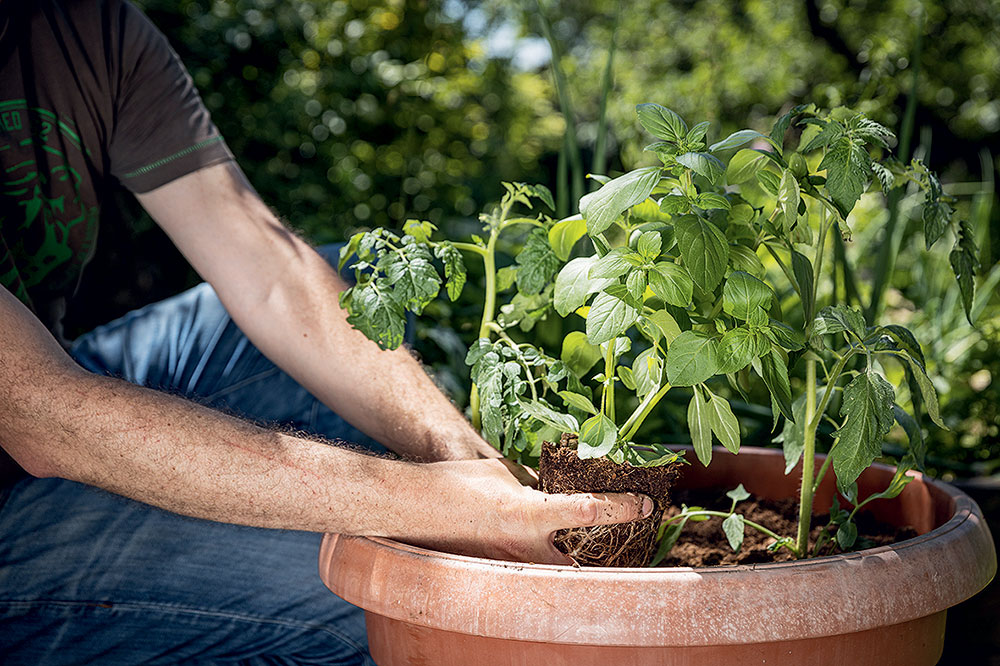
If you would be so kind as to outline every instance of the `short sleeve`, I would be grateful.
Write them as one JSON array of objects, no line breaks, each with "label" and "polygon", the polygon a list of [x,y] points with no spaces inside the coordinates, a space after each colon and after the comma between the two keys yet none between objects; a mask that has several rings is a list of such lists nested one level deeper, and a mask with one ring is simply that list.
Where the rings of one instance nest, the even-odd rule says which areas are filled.
[{"label": "short sleeve", "polygon": [[118,42],[120,46],[115,114],[109,149],[110,171],[128,190],[137,193],[147,192],[198,169],[234,159],[211,119],[187,71],[163,34],[135,7],[126,2],[121,5],[118,26],[120,30]]}]

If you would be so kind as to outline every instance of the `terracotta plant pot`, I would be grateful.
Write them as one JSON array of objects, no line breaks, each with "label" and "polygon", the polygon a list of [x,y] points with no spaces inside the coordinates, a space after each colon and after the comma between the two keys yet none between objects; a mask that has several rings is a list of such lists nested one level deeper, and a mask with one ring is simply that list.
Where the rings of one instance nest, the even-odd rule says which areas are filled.
[{"label": "terracotta plant pot", "polygon": [[[439,553],[387,540],[327,535],[320,554],[320,575],[332,592],[365,609],[372,655],[380,666],[529,666],[650,666],[770,664],[932,665],[942,652],[946,609],[978,593],[996,572],[996,554],[990,532],[977,505],[965,493],[917,474],[898,499],[872,502],[872,513],[889,523],[913,525],[921,536],[896,544],[848,554],[787,563],[709,568],[613,569],[520,564]],[[709,470],[696,463],[687,468],[678,487],[733,487],[741,481],[754,494],[775,499],[797,496],[798,474],[783,475],[783,455],[777,450],[744,448],[737,457],[717,448]],[[893,469],[876,465],[858,479],[862,496],[885,489]],[[830,474],[817,494],[816,507],[830,507],[835,488]]]}]

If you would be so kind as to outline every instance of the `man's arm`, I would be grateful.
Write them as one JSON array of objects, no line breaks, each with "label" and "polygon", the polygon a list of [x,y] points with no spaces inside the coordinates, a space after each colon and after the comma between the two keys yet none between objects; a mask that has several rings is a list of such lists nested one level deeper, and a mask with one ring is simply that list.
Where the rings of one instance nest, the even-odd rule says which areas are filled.
[{"label": "man's arm", "polygon": [[338,306],[338,294],[345,286],[334,270],[308,245],[284,227],[261,200],[234,162],[201,169],[137,198],[198,271],[214,288],[241,331],[268,357],[349,422],[393,450],[421,460],[440,460],[499,456],[469,425],[405,349],[385,353],[347,323],[345,312]]},{"label": "man's arm", "polygon": [[452,551],[509,559],[555,563],[568,561],[551,544],[551,532],[558,528],[638,519],[642,504],[635,496],[546,495],[518,484],[500,460],[475,460],[421,464],[377,458],[321,443],[264,430],[178,398],[85,371],[76,366],[39,322],[7,291],[0,288],[0,445],[34,476],[58,476],[96,486],[186,515],[255,526],[386,536]]}]

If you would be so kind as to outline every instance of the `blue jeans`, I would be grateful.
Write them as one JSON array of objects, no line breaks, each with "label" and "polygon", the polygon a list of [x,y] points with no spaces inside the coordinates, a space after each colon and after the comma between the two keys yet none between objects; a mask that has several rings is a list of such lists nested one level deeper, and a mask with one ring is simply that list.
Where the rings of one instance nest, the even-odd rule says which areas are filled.
[{"label": "blue jeans", "polygon": [[[318,575],[319,534],[243,527],[184,517],[67,480],[28,478],[0,490],[0,664],[332,664],[371,665],[362,612],[326,590]],[[279,424],[380,449],[378,445],[347,424],[261,355],[234,325],[209,286],[203,284],[180,295],[129,314],[78,339],[71,352],[86,369],[190,397],[202,403],[261,422]],[[336,256],[333,249],[323,248],[328,259]]]}]

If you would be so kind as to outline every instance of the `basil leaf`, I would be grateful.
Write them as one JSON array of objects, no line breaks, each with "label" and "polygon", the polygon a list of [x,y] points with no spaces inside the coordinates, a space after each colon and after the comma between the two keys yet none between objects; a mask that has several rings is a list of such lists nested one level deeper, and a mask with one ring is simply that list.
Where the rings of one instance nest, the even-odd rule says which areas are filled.
[{"label": "basil leaf", "polygon": [[798,218],[798,211],[800,200],[800,191],[798,183],[794,175],[791,171],[786,169],[783,173],[778,188],[777,203],[782,212],[783,227],[786,233],[794,226]]},{"label": "basil leaf", "polygon": [[726,313],[742,320],[747,320],[756,309],[760,308],[766,311],[770,308],[773,294],[770,288],[763,282],[745,272],[739,271],[733,271],[728,277],[723,289],[723,308]]},{"label": "basil leaf", "polygon": [[580,201],[580,211],[587,223],[587,230],[592,235],[597,235],[604,231],[628,208],[645,200],[659,181],[661,176],[661,167],[652,166],[636,169],[610,181],[599,189],[584,196]]},{"label": "basil leaf", "polygon": [[593,415],[598,413],[597,409],[587,397],[570,391],[559,391],[557,394],[561,397],[567,406],[572,407]]},{"label": "basil leaf", "polygon": [[614,283],[614,279],[591,279],[588,274],[598,258],[594,256],[575,258],[567,263],[557,275],[554,288],[553,299],[553,305],[558,314],[563,317],[574,311],[585,303],[589,294],[602,290]]},{"label": "basil leaf", "polygon": [[589,343],[585,334],[578,331],[571,331],[563,340],[560,358],[575,376],[580,377],[584,376],[602,356],[599,347]]},{"label": "basil leaf", "polygon": [[858,533],[857,528],[853,521],[849,521],[840,525],[836,533],[836,539],[839,546],[845,550],[850,549],[856,541]]},{"label": "basil leaf", "polygon": [[717,355],[718,341],[704,333],[695,331],[684,331],[670,345],[667,351],[666,369],[669,383],[674,386],[690,386],[703,382],[717,373],[719,365]]},{"label": "basil leaf", "polygon": [[724,447],[732,453],[738,453],[740,446],[740,430],[738,421],[732,411],[728,401],[709,392],[710,399],[708,405],[709,422],[712,430]]},{"label": "basil leaf", "polygon": [[655,295],[667,303],[679,307],[686,307],[691,304],[693,293],[693,282],[686,269],[674,263],[665,261],[656,263],[648,274],[649,285]]},{"label": "basil leaf", "polygon": [[557,257],[562,261],[567,261],[575,244],[586,234],[587,229],[585,220],[578,214],[555,223],[548,231],[549,242]]},{"label": "basil leaf", "polygon": [[655,344],[661,336],[669,346],[675,339],[680,335],[681,331],[679,326],[673,316],[664,310],[658,310],[650,314],[642,316],[642,321],[647,321],[651,326],[652,340]]},{"label": "basil leaf", "polygon": [[687,125],[680,116],[673,111],[658,104],[646,103],[637,105],[636,109],[640,123],[648,132],[657,138],[673,142],[678,142],[685,138],[688,131]]},{"label": "basil leaf", "polygon": [[696,173],[708,179],[710,183],[715,184],[725,171],[726,167],[717,157],[708,153],[698,152],[689,152],[677,156],[675,159],[678,163],[689,168]]},{"label": "basil leaf", "polygon": [[595,297],[586,318],[586,330],[588,340],[593,344],[599,344],[610,341],[620,335],[632,325],[638,317],[639,311],[627,303],[623,299],[603,291]]},{"label": "basil leaf", "polygon": [[617,438],[617,429],[613,421],[603,414],[598,414],[585,421],[580,428],[577,453],[581,459],[602,457],[608,455],[614,449]]},{"label": "basil leaf", "polygon": [[549,406],[537,400],[519,400],[519,404],[527,414],[541,422],[551,426],[561,432],[570,433],[577,433],[579,430],[579,425],[576,419],[572,415],[558,413]]},{"label": "basil leaf", "polygon": [[717,352],[719,366],[717,370],[719,374],[732,374],[748,366],[757,356],[756,352],[758,344],[755,334],[745,327],[736,327],[726,332],[721,338]]},{"label": "basil leaf", "polygon": [[728,183],[732,185],[741,184],[754,179],[758,172],[762,170],[766,164],[768,159],[763,153],[750,149],[742,149],[732,157],[726,170],[726,179]]},{"label": "basil leaf", "polygon": [[692,398],[689,404],[687,414],[687,420],[694,450],[700,462],[706,467],[710,464],[712,456],[711,437],[711,425],[708,413],[707,405],[699,389],[695,387]]},{"label": "basil leaf", "polygon": [[656,348],[654,347],[646,350],[637,355],[633,363],[632,372],[634,379],[636,395],[641,399],[647,395],[659,389],[661,385],[663,369],[663,361],[656,352]]},{"label": "basil leaf", "polygon": [[736,244],[729,246],[729,260],[735,270],[741,270],[758,278],[763,277],[766,273],[766,269],[757,254],[751,249],[743,245]]},{"label": "basil leaf", "polygon": [[772,144],[770,137],[764,135],[754,130],[749,129],[745,129],[733,133],[725,139],[710,146],[709,151],[714,152],[736,148],[756,139],[762,139]]},{"label": "basil leaf", "polygon": [[689,274],[695,283],[707,292],[713,291],[725,274],[729,255],[729,246],[724,234],[713,224],[699,217],[691,215],[686,215],[675,218],[674,224],[678,245]]},{"label": "basil leaf", "polygon": [[655,231],[642,232],[637,242],[637,250],[644,260],[649,261],[654,261],[659,255],[661,251],[662,239],[659,233]]},{"label": "basil leaf", "polygon": [[588,276],[593,279],[604,278],[616,279],[623,276],[637,263],[641,262],[640,256],[628,248],[622,247],[610,248],[608,253],[602,257],[596,257],[596,261],[592,265]]}]

